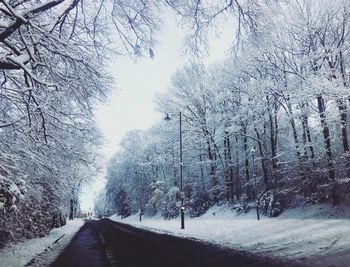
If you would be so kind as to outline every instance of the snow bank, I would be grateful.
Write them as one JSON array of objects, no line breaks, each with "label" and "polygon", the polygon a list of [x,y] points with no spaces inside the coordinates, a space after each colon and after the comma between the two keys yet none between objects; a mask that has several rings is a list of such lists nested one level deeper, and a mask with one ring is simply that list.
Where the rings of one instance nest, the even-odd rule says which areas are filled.
[{"label": "snow bank", "polygon": [[345,205],[336,209],[327,205],[319,206],[315,205],[287,211],[277,218],[262,217],[260,221],[256,220],[255,212],[242,215],[237,215],[227,207],[216,207],[212,208],[200,218],[186,218],[184,231],[180,229],[180,222],[179,218],[167,221],[158,218],[145,218],[139,223],[137,215],[121,220],[120,217],[112,216],[111,219],[154,231],[198,239],[226,247],[281,259],[297,261],[310,266],[350,266],[350,215],[349,206]]},{"label": "snow bank", "polygon": [[72,221],[68,221],[66,225],[62,227],[51,230],[49,235],[41,238],[37,238],[17,243],[0,250],[0,266],[12,267],[33,266],[47,266],[57,258],[57,257],[69,243],[73,237],[83,224],[85,222],[81,219],[76,219]]}]

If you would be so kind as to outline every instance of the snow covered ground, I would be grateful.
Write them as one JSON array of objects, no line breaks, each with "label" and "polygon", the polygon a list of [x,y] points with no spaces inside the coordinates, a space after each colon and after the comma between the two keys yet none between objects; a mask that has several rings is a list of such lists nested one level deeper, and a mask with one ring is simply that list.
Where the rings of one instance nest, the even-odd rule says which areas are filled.
[{"label": "snow covered ground", "polygon": [[263,217],[258,222],[254,212],[239,216],[225,207],[213,207],[206,214],[199,218],[186,218],[184,231],[180,229],[180,218],[166,221],[159,217],[145,218],[139,223],[137,214],[122,220],[116,216],[112,216],[111,219],[155,231],[185,237],[189,237],[231,248],[244,251],[249,251],[257,254],[280,259],[297,261],[308,266],[350,266],[350,206],[348,203],[335,209],[330,205],[317,205],[285,211],[282,215],[276,218]]},{"label": "snow covered ground", "polygon": [[73,237],[83,224],[85,222],[81,219],[76,219],[72,221],[68,221],[66,225],[62,227],[51,230],[49,235],[41,238],[37,238],[18,243],[0,250],[0,266],[12,267],[33,266],[47,266],[57,258],[58,256],[70,242]]}]

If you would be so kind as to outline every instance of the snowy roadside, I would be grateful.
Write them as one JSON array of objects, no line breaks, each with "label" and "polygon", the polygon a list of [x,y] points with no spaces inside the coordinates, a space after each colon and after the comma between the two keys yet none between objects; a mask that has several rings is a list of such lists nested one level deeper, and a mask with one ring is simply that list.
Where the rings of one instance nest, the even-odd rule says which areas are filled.
[{"label": "snowy roadside", "polygon": [[285,260],[293,260],[309,266],[317,266],[321,267],[330,266],[349,266],[350,260],[350,215],[349,206],[345,205],[334,210],[330,205],[315,206],[285,211],[280,217],[274,218],[262,217],[261,221],[257,221],[254,212],[238,216],[226,207],[214,207],[201,217],[197,218],[186,218],[186,229],[181,231],[179,218],[167,221],[159,217],[153,218],[145,218],[139,223],[137,214],[122,220],[114,215],[110,219],[154,231],[184,237],[193,238],[238,250],[251,252],[260,255]]},{"label": "snowy roadside", "polygon": [[37,238],[20,242],[0,250],[0,265],[8,267],[39,266],[47,266],[54,261],[70,242],[71,240],[84,223],[83,219],[76,219],[72,221],[68,221],[66,225],[62,227],[51,230],[48,236]]}]

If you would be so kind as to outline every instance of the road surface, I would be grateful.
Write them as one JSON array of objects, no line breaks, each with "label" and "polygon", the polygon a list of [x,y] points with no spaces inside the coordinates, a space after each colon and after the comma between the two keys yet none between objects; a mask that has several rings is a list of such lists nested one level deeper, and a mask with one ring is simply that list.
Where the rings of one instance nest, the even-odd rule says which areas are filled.
[{"label": "road surface", "polygon": [[86,222],[63,253],[59,257],[51,266],[56,267],[98,267],[102,266],[117,267],[208,267],[271,267],[292,266],[289,264],[283,264],[226,249],[192,240],[180,238],[164,234],[159,234],[147,231],[124,224],[111,221],[107,219],[103,219],[98,221],[92,220]]}]

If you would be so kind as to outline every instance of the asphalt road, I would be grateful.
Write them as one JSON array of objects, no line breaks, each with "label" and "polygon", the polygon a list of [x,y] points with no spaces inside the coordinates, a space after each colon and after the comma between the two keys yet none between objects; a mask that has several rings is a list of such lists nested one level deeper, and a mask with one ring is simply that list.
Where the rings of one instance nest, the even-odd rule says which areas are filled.
[{"label": "asphalt road", "polygon": [[147,231],[123,224],[114,222],[107,219],[97,221],[87,221],[74,238],[67,248],[51,266],[56,267],[97,267],[101,266],[122,267],[205,267],[213,266],[214,267],[271,267],[292,266],[289,264],[277,262],[230,250],[192,240],[180,238],[164,234],[159,234]]}]

